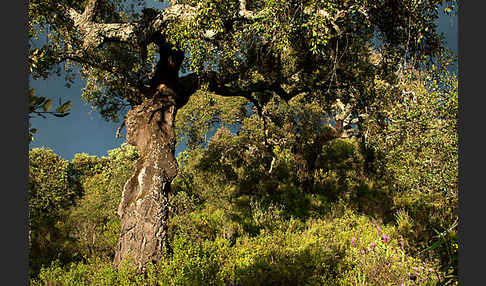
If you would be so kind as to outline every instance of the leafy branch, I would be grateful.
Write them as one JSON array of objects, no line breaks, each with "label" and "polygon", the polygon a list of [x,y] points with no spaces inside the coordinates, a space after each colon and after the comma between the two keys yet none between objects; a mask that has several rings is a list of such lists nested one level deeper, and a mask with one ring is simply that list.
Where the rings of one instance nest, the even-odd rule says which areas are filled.
[{"label": "leafy branch", "polygon": [[[70,114],[70,111],[72,104],[70,100],[63,103],[59,97],[58,106],[52,112],[51,110],[53,105],[52,100],[47,98],[35,95],[35,91],[32,87],[29,90],[29,119],[39,116],[46,119],[46,115],[52,115],[56,117],[64,117]],[[29,142],[33,142],[33,135],[38,132],[36,128],[30,128],[31,124],[29,121]]]}]

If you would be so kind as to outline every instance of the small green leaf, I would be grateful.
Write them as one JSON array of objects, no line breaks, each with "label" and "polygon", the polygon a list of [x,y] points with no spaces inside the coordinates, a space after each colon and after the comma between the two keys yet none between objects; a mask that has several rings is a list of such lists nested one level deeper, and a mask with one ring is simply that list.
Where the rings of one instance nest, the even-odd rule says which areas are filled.
[{"label": "small green leaf", "polygon": [[72,103],[71,101],[67,101],[56,109],[56,112],[63,113],[70,111],[70,110]]},{"label": "small green leaf", "polygon": [[52,101],[49,99],[48,99],[44,102],[43,109],[46,113],[47,112],[51,109],[52,105]]},{"label": "small green leaf", "polygon": [[37,106],[40,105],[45,101],[45,97],[41,97],[33,96],[32,101],[34,106],[35,105]]}]

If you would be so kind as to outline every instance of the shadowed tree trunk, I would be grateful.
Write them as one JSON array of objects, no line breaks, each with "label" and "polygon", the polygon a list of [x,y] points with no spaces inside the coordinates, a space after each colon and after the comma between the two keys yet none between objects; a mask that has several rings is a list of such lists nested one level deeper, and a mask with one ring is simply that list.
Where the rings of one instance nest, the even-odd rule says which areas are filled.
[{"label": "shadowed tree trunk", "polygon": [[121,231],[114,262],[117,267],[123,259],[128,258],[133,259],[139,269],[149,262],[159,260],[164,252],[170,251],[168,247],[167,234],[168,204],[168,194],[171,182],[177,174],[177,163],[174,156],[176,140],[173,125],[175,114],[175,106],[170,98],[157,95],[153,98],[145,100],[142,104],[127,113],[126,119],[127,137],[127,142],[135,146],[139,149],[141,156],[137,162],[135,171],[131,178],[125,184],[121,201],[118,210],[121,220]]},{"label": "shadowed tree trunk", "polygon": [[171,250],[168,240],[168,229],[167,222],[169,214],[168,194],[172,180],[177,176],[178,166],[175,156],[176,136],[174,129],[174,122],[177,110],[187,102],[184,96],[183,89],[179,84],[178,72],[184,57],[183,53],[172,48],[162,36],[151,39],[159,46],[160,59],[151,82],[151,88],[146,90],[141,103],[127,113],[125,121],[127,142],[137,147],[141,155],[136,164],[135,171],[131,178],[125,183],[118,212],[121,218],[121,232],[115,255],[114,263],[117,267],[123,259],[128,259],[135,263],[138,269],[142,269],[147,262],[156,262],[165,254],[170,254]]}]

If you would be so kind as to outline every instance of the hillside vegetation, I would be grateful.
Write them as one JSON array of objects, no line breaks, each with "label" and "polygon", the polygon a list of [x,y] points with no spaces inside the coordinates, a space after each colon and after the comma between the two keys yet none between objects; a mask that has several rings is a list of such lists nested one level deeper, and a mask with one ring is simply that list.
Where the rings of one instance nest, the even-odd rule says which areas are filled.
[{"label": "hillside vegetation", "polygon": [[[263,111],[265,122],[247,101],[230,99],[203,92],[193,96],[185,107],[179,111],[176,126],[186,150],[178,155],[179,173],[171,186],[169,227],[172,255],[155,264],[149,264],[143,272],[137,272],[128,261],[117,269],[112,265],[120,229],[120,220],[117,210],[124,184],[131,175],[138,155],[135,147],[125,144],[101,158],[78,153],[70,163],[48,149],[31,149],[29,170],[30,284],[34,285],[457,285],[458,213],[457,154],[457,79],[449,73],[434,71],[404,73],[395,87],[377,78],[373,84],[376,96],[366,115],[351,124],[347,138],[336,135],[335,114],[340,107],[299,95],[286,102],[278,97],[271,98]],[[220,123],[212,124],[216,116]]]}]

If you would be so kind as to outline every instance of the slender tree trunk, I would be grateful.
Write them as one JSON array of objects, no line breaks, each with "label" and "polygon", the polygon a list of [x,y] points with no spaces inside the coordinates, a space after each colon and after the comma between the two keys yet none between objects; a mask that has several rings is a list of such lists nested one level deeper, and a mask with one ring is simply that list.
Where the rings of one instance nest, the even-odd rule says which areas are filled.
[{"label": "slender tree trunk", "polygon": [[174,122],[176,110],[175,101],[175,93],[162,83],[153,97],[144,100],[142,104],[128,112],[126,118],[127,142],[138,147],[141,156],[136,165],[135,173],[125,184],[121,201],[118,210],[121,220],[121,232],[114,260],[114,264],[118,267],[123,259],[128,259],[135,263],[139,270],[143,269],[146,263],[158,261],[164,254],[171,252],[168,242],[168,194],[171,182],[177,174],[178,167],[175,157],[175,149],[176,139],[174,129]]}]

